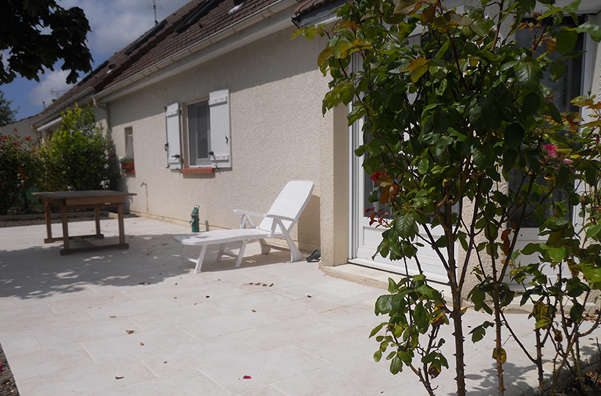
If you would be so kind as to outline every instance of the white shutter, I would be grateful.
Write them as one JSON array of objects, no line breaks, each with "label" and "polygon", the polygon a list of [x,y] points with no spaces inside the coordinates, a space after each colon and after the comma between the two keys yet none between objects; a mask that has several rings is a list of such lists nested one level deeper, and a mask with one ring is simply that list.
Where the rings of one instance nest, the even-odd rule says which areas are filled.
[{"label": "white shutter", "polygon": [[166,107],[166,125],[167,143],[165,146],[167,153],[167,167],[171,169],[181,169],[181,160],[180,125],[180,115],[179,102]]},{"label": "white shutter", "polygon": [[231,149],[230,126],[230,118],[229,89],[211,92],[209,98],[210,124],[210,149],[214,154],[209,156],[216,167],[223,168],[231,168]]}]

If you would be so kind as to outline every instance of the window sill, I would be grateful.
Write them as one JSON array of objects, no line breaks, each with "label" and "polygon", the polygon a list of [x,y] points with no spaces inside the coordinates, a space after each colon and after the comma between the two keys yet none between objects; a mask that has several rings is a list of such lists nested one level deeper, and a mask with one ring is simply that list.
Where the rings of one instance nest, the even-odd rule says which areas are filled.
[{"label": "window sill", "polygon": [[186,168],[180,169],[180,173],[183,174],[214,174],[215,172],[215,168],[211,167],[194,167],[192,168]]}]

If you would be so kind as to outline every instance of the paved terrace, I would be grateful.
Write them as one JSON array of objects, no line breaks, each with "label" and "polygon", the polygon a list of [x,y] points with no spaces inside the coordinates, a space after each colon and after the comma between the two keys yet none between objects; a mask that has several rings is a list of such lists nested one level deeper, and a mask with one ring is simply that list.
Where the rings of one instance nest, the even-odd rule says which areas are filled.
[{"label": "paved terrace", "polygon": [[[372,356],[378,344],[368,337],[371,329],[381,321],[373,313],[373,304],[383,290],[324,275],[315,263],[286,263],[287,252],[276,252],[262,257],[256,244],[249,246],[241,268],[233,269],[233,260],[205,264],[205,273],[193,274],[192,263],[179,264],[179,246],[173,240],[173,235],[189,232],[188,228],[142,218],[129,218],[125,225],[130,250],[114,250],[59,256],[60,243],[44,245],[45,225],[0,229],[0,340],[22,396],[53,395],[242,395],[246,396],[385,395],[425,395],[425,391],[411,372],[390,375],[386,362],[374,363]],[[466,354],[469,395],[495,395],[495,367],[491,355],[493,339],[490,335],[477,345],[468,340]],[[535,371],[515,345],[509,340],[505,345],[509,361],[505,366],[509,395],[521,395],[536,378]],[[454,394],[453,371],[445,371],[435,382],[440,396]],[[532,339],[527,315],[511,315],[519,334]],[[71,235],[90,233],[94,229],[93,222],[70,223]],[[487,316],[470,310],[465,315],[466,333]],[[108,238],[117,235],[117,220],[103,220],[101,228]],[[447,347],[452,347],[451,329],[447,328]],[[55,225],[55,233],[60,236],[60,225]],[[452,353],[450,349],[447,355],[452,366]]]}]

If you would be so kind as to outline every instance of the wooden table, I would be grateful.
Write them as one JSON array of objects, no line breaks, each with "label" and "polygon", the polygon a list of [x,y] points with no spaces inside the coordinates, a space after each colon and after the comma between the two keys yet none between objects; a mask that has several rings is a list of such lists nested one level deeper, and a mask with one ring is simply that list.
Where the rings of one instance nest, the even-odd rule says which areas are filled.
[{"label": "wooden table", "polygon": [[[45,204],[45,217],[46,221],[47,237],[43,242],[48,243],[62,240],[64,245],[60,252],[61,255],[65,255],[80,251],[89,251],[113,248],[124,249],[130,248],[125,241],[123,214],[123,206],[126,196],[132,196],[136,194],[115,191],[99,190],[93,191],[71,191],[49,192],[37,192],[32,194],[44,200]],[[119,244],[101,245],[96,245],[86,240],[90,238],[99,239],[103,239],[104,235],[100,232],[100,207],[113,207],[115,206],[118,210],[119,238]],[[81,209],[83,208],[93,208],[95,217],[96,233],[88,235],[74,236],[70,237],[68,230],[68,218],[67,211],[71,209]],[[53,204],[60,206],[63,233],[63,237],[52,237],[50,206]],[[78,248],[70,248],[70,240],[74,240],[85,246]]]}]

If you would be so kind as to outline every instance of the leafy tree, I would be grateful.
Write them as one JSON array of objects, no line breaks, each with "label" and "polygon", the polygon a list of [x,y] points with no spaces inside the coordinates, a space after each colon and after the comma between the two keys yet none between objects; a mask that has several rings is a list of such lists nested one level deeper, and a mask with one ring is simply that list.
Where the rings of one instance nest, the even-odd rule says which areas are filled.
[{"label": "leafy tree", "polygon": [[[577,24],[578,1],[566,7],[556,7],[553,0],[482,0],[462,14],[436,0],[365,0],[348,2],[338,10],[339,21],[332,28],[313,26],[297,31],[310,39],[318,34],[330,37],[317,62],[323,72],[331,76],[330,89],[323,102],[324,112],[340,104],[352,104],[349,125],[364,117],[364,143],[355,153],[365,157],[363,166],[376,185],[370,200],[387,206],[385,210],[370,213],[373,220],[386,227],[377,253],[394,260],[414,261],[421,275],[389,283],[389,293],[376,301],[376,313],[390,316],[371,333],[381,345],[374,358],[387,358],[393,375],[409,367],[433,396],[437,386],[432,382],[449,364],[441,349],[440,327],[453,322],[457,392],[461,396],[466,394],[464,353],[463,298],[469,296],[476,309],[490,313],[492,318],[471,331],[472,341],[482,340],[488,327],[493,329],[496,345],[491,354],[497,366],[499,395],[504,393],[503,365],[508,358],[502,344],[504,328],[511,329],[503,310],[516,297],[508,282],[511,278],[525,289],[521,303],[533,302],[537,341],[534,354],[510,331],[538,369],[541,395],[545,386],[541,356],[545,341],[556,347],[552,387],[556,387],[559,370],[579,355],[579,340],[591,330],[582,326],[589,315],[585,305],[591,301],[592,291],[601,289],[601,227],[599,223],[600,120],[582,125],[579,113],[560,113],[553,101],[552,88],[543,84],[543,73],[548,70],[553,81],[559,80],[566,70],[564,60],[582,55],[574,49],[579,33],[589,33],[594,40],[601,41],[601,27],[589,23]],[[452,296],[443,296],[431,287],[419,264],[419,249],[425,245],[436,252],[447,275]],[[529,219],[536,220],[545,243],[528,245],[521,253],[516,247],[519,232]],[[517,46],[513,35],[524,28],[534,30],[534,40],[526,47]],[[582,222],[577,228],[566,217],[574,205],[579,205]],[[593,111],[601,108],[592,98],[577,98],[575,104]],[[522,22],[540,2],[548,8],[543,14],[535,14],[533,23]],[[422,30],[422,45],[409,45],[409,35]],[[479,284],[468,290],[468,273],[475,272]],[[565,16],[573,20],[575,26],[560,25]],[[592,330],[599,325],[599,314],[593,316]],[[354,57],[362,67],[349,68]],[[456,242],[462,246],[463,254],[457,254]],[[557,273],[555,278],[545,274],[548,269]],[[537,254],[533,260],[524,256]]]},{"label": "leafy tree", "polygon": [[[76,83],[78,76],[78,71],[87,72],[91,70],[92,55],[86,45],[86,36],[90,29],[88,22],[82,9],[75,7],[68,9],[63,9],[53,0],[0,0],[0,65],[0,85],[11,82],[18,74],[25,78],[39,80],[39,73],[43,74],[45,69],[54,70],[55,63],[59,60],[63,60],[62,70],[70,70],[67,80],[68,83]],[[8,55],[3,59],[3,53]]]},{"label": "leafy tree", "polygon": [[112,147],[105,137],[102,126],[95,122],[94,110],[89,106],[81,108],[76,105],[62,113],[62,126],[41,146],[41,153],[43,168],[43,174],[39,184],[40,189],[47,191],[86,190],[116,189],[120,174]]},{"label": "leafy tree", "polygon": [[12,110],[10,106],[13,102],[4,98],[4,93],[0,90],[0,126],[2,126],[15,122],[15,116],[19,110]]}]

